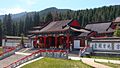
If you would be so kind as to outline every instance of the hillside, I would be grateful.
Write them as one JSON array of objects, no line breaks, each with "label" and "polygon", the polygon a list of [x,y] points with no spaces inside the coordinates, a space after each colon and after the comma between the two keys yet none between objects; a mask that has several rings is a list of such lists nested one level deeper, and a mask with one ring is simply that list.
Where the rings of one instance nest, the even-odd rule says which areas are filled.
[{"label": "hillside", "polygon": [[100,22],[111,21],[115,19],[116,17],[120,16],[120,5],[115,5],[111,6],[105,6],[97,8],[89,9],[82,10],[78,10],[74,11],[76,10],[64,9],[59,9],[55,7],[46,8],[46,9],[40,11],[34,12],[24,12],[17,14],[13,14],[2,16],[4,15],[0,16],[0,19],[4,19],[1,21],[2,23],[0,26],[0,33],[3,33],[0,36],[1,37],[5,35],[21,35],[21,33],[24,33],[24,35],[27,35],[29,30],[33,29],[32,28],[32,27],[45,24],[50,22],[52,21],[74,19],[78,20],[82,27],[85,27],[86,24],[91,23]]},{"label": "hillside", "polygon": [[[39,11],[38,12],[41,17],[47,16],[46,15],[50,12],[55,13],[56,12],[60,13],[64,13],[70,10],[71,9],[58,9],[55,7],[49,7],[51,8],[47,8],[43,10]],[[21,20],[19,19],[24,20],[25,18],[27,13],[29,16],[32,16],[36,13],[34,12],[23,12],[21,13],[15,14],[11,14],[11,16],[13,20],[14,21],[19,22]],[[0,15],[0,19],[3,20],[4,16],[5,15]]]}]

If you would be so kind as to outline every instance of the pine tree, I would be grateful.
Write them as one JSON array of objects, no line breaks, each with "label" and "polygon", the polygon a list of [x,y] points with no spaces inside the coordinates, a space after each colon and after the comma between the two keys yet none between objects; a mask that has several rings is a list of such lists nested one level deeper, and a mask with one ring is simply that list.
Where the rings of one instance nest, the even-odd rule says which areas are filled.
[{"label": "pine tree", "polygon": [[51,13],[49,13],[46,15],[45,22],[47,22],[48,23],[53,21],[53,17]]},{"label": "pine tree", "polygon": [[0,19],[0,47],[2,44],[2,23]]},{"label": "pine tree", "polygon": [[12,22],[11,15],[9,13],[6,26],[7,28],[7,34],[9,35],[13,35],[12,32]]},{"label": "pine tree", "polygon": [[34,17],[34,26],[36,26],[40,24],[40,18],[38,17],[40,17],[38,12],[35,12]]},{"label": "pine tree", "polygon": [[3,26],[4,30],[3,28],[4,31],[4,33],[3,31],[4,35],[13,35],[12,32],[12,21],[10,13],[9,15],[5,15],[4,19],[3,20]]}]

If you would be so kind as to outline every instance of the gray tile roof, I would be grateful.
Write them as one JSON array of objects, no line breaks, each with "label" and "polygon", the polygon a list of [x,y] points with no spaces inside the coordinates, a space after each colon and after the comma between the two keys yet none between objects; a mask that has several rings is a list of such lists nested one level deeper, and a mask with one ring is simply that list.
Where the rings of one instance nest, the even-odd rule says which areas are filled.
[{"label": "gray tile roof", "polygon": [[62,21],[55,21],[50,23],[46,26],[40,30],[32,31],[33,32],[38,33],[47,32],[58,31],[62,31],[67,29],[69,28],[64,28],[62,27],[68,24],[68,23],[72,21],[73,20],[64,20]]},{"label": "gray tile roof", "polygon": [[[114,31],[111,27],[110,29],[110,24],[111,26],[112,22],[107,22],[105,23],[98,23],[90,24],[86,25],[85,29],[88,29],[92,31],[96,31],[98,33],[107,33],[114,32]],[[89,33],[84,33],[86,32],[82,33],[78,36],[88,36]]]},{"label": "gray tile roof", "polygon": [[[112,22],[107,22],[105,23],[99,23],[91,24],[85,25],[87,26],[84,28],[89,29],[92,31],[95,31],[99,33],[107,33],[109,31],[107,29],[110,27],[111,23]],[[110,33],[112,30],[109,30]]]}]

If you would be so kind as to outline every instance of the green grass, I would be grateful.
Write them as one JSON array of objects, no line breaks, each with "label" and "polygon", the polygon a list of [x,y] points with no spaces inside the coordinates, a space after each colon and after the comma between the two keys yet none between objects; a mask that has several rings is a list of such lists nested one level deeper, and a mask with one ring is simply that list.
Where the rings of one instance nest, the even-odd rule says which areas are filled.
[{"label": "green grass", "polygon": [[85,64],[80,61],[70,60],[59,59],[51,58],[45,58],[41,59],[37,61],[26,65],[21,68],[93,68]]},{"label": "green grass", "polygon": [[120,64],[116,64],[110,63],[100,62],[96,62],[102,64],[109,66],[113,68],[120,68]]},{"label": "green grass", "polygon": [[[104,56],[90,56],[89,58],[96,58],[96,59],[120,60],[120,57],[104,57]],[[88,58],[88,57],[87,57]]]}]

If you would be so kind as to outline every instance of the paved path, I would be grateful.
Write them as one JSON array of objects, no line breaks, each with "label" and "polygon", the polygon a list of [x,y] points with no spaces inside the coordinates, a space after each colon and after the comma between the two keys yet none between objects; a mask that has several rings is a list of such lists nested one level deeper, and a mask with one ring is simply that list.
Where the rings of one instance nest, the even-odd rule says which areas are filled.
[{"label": "paved path", "polygon": [[94,59],[84,58],[83,57],[82,62],[96,68],[113,68],[99,63],[94,62]]},{"label": "paved path", "polygon": [[74,60],[80,60],[84,63],[96,68],[113,68],[99,63],[94,62],[94,59],[89,58],[85,58],[75,57],[69,57],[69,59]]},{"label": "paved path", "polygon": [[120,64],[120,60],[113,60],[101,59],[94,59],[95,61],[100,62],[108,62],[106,63],[110,62],[108,63]]}]

